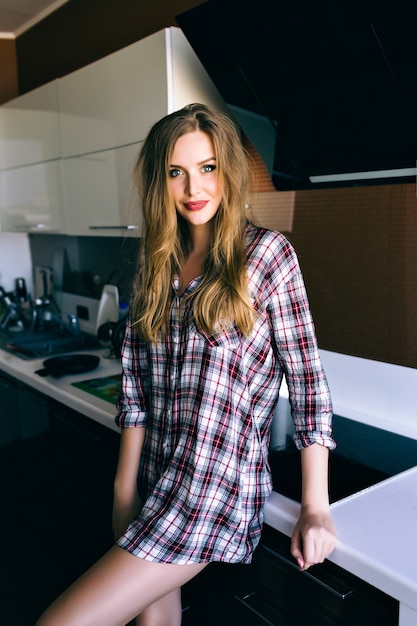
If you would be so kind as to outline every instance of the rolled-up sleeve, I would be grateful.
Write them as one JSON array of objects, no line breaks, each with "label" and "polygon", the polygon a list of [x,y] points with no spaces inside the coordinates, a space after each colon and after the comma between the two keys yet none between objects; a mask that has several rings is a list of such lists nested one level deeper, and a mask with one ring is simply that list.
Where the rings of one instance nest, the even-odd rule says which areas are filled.
[{"label": "rolled-up sleeve", "polygon": [[275,258],[270,270],[271,285],[268,300],[268,305],[276,348],[277,355],[286,378],[294,426],[294,440],[298,449],[317,443],[334,450],[336,444],[332,437],[332,402],[327,379],[320,360],[315,331],[303,279],[296,254],[288,241],[280,252],[280,258]]},{"label": "rolled-up sleeve", "polygon": [[122,378],[120,391],[117,404],[117,414],[115,418],[115,423],[121,428],[146,427],[148,413],[147,406],[147,368],[143,365],[147,361],[140,358],[141,350],[140,342],[129,321],[126,326],[126,332],[122,348]]}]

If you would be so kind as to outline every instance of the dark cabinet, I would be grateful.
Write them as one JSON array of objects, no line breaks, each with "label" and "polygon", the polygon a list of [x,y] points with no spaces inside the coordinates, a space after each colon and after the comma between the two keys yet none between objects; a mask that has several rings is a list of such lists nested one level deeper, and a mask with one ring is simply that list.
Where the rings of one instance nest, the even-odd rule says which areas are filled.
[{"label": "dark cabinet", "polygon": [[[7,434],[9,441],[0,446],[0,472],[5,478],[0,484],[0,495],[4,514],[0,521],[0,578],[2,582],[2,602],[0,606],[0,623],[12,626],[26,626],[34,623],[46,606],[112,546],[113,540],[111,524],[114,474],[118,455],[119,434],[27,387],[15,379],[0,375],[1,421],[5,420],[15,428],[14,432]],[[25,588],[25,602],[21,602],[21,589]]]},{"label": "dark cabinet", "polygon": [[248,566],[211,565],[198,577],[184,588],[184,626],[202,626],[215,624],[219,626],[333,626],[367,626],[372,623],[382,626],[394,626],[398,624],[399,606],[397,601],[344,570],[328,561],[311,568],[306,572],[299,571],[290,554],[290,538],[265,526],[261,543],[255,552],[252,564]]},{"label": "dark cabinet", "polygon": [[18,399],[16,386],[13,379],[0,373],[0,446],[5,445],[17,440],[20,436],[20,429],[18,417]]}]

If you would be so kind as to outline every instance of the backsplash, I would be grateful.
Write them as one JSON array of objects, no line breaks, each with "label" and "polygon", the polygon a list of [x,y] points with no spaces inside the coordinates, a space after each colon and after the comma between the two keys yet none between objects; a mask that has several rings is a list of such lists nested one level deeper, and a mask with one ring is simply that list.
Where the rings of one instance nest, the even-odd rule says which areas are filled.
[{"label": "backsplash", "polygon": [[33,288],[33,284],[30,247],[27,235],[22,233],[0,233],[0,285],[8,292],[13,290],[15,286],[15,278],[20,277],[25,279],[28,290],[32,292]]},{"label": "backsplash", "polygon": [[58,252],[60,257],[64,256],[65,260],[64,276],[59,278],[63,291],[84,297],[99,300],[103,284],[112,284],[118,287],[121,300],[128,301],[136,263],[138,239],[130,238],[126,239],[118,237],[78,237],[47,234],[49,235],[30,235],[29,239],[33,267],[38,265],[52,268]]}]

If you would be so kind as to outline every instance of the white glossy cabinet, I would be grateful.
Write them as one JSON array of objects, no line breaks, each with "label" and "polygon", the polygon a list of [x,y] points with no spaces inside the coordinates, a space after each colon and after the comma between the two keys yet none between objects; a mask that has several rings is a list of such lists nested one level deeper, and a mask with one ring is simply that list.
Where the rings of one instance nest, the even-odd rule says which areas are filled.
[{"label": "white glossy cabinet", "polygon": [[0,108],[0,229],[4,232],[61,232],[63,225],[63,204],[61,184],[60,145],[58,109],[57,81],[53,81],[4,104]]},{"label": "white glossy cabinet", "polygon": [[140,226],[140,216],[131,194],[130,175],[139,148],[139,144],[114,149],[106,150],[71,158],[63,159],[63,172],[66,224],[66,232],[70,235],[108,236],[129,235],[136,235]]},{"label": "white glossy cabinet", "polygon": [[0,107],[0,185],[1,231],[63,232],[70,235],[113,235],[139,234],[139,215],[130,214],[130,173],[141,142],[157,119],[192,102],[203,102],[221,111],[225,105],[203,67],[180,29],[172,27],[158,32],[51,83],[47,84]]},{"label": "white glossy cabinet", "polygon": [[0,106],[0,170],[53,160],[60,157],[60,147],[58,113],[57,81],[53,81]]},{"label": "white glossy cabinet", "polygon": [[1,215],[0,225],[3,232],[61,232],[63,227],[63,215],[60,159],[46,162],[0,171]]},{"label": "white glossy cabinet", "polygon": [[163,116],[191,102],[203,102],[220,109],[225,105],[181,30],[177,28],[167,28],[141,40],[62,78],[58,82],[62,157],[81,155],[134,143],[143,140],[153,123]]}]

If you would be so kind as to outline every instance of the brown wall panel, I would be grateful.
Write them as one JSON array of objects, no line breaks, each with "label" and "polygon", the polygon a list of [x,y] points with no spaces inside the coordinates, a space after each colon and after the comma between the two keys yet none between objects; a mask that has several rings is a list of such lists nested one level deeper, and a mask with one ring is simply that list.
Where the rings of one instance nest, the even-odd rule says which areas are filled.
[{"label": "brown wall panel", "polygon": [[19,94],[17,72],[16,47],[15,39],[4,39],[0,38],[0,104],[5,102],[15,97]]},{"label": "brown wall panel", "polygon": [[316,325],[317,334],[321,348],[361,357],[417,368],[417,210],[416,185],[401,185],[323,190],[312,192],[298,192],[296,196],[293,230],[287,234],[298,252]]}]

